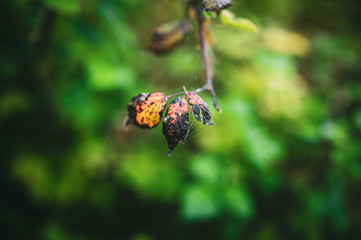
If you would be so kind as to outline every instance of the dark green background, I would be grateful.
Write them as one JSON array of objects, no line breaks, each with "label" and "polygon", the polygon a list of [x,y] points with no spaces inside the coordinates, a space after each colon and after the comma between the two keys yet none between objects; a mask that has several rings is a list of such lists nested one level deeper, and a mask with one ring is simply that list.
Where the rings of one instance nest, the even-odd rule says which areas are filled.
[{"label": "dark green background", "polygon": [[[0,5],[0,137],[1,162],[0,169],[0,239],[45,239],[49,240],[116,239],[145,240],[174,239],[355,239],[361,236],[361,31],[361,10],[356,1],[316,0],[293,1],[283,0],[235,1],[231,9],[237,16],[251,19],[260,29],[258,35],[217,25],[211,28],[214,35],[215,78],[214,82],[222,115],[211,106],[214,126],[203,126],[191,119],[191,131],[185,143],[178,146],[167,159],[167,145],[160,126],[148,132],[132,126],[126,130],[122,128],[127,102],[140,92],[161,91],[168,95],[182,90],[182,85],[191,90],[204,85],[202,63],[195,35],[190,33],[184,46],[168,56],[157,58],[144,51],[154,27],[166,22],[182,19],[184,2],[167,0],[150,1],[142,0],[1,0]],[[212,106],[209,93],[200,94]]]}]

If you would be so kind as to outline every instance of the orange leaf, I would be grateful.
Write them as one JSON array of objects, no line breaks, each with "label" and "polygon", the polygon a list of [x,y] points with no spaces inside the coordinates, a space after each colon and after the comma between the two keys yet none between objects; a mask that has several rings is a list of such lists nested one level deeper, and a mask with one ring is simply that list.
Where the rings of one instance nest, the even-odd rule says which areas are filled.
[{"label": "orange leaf", "polygon": [[126,118],[124,122],[124,126],[127,126],[129,124],[133,124],[137,126],[142,128],[146,128],[150,129],[156,127],[160,121],[166,105],[167,101],[166,97],[163,93],[159,92],[155,92],[151,93],[142,93],[132,98],[128,105],[128,113]]},{"label": "orange leaf", "polygon": [[203,124],[206,125],[214,125],[211,120],[211,114],[210,109],[206,102],[197,94],[193,92],[188,92],[186,93],[187,99],[191,107],[192,112],[195,117],[198,121],[201,121],[201,118],[200,113],[202,113],[203,119]]}]

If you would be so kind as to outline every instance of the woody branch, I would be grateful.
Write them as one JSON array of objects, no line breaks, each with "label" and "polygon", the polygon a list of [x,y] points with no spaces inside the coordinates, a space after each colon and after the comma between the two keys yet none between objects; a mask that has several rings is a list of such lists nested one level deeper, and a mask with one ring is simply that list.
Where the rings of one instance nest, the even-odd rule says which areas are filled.
[{"label": "woody branch", "polygon": [[[192,91],[196,93],[206,90],[207,90],[211,93],[213,104],[216,109],[218,112],[222,112],[218,105],[218,104],[212,81],[213,77],[212,69],[209,52],[210,52],[210,48],[208,43],[207,40],[205,31],[206,25],[206,20],[203,15],[202,13],[203,11],[201,5],[193,4],[191,4],[186,7],[188,8],[193,7],[193,8],[196,12],[196,14],[198,26],[199,42],[202,56],[203,66],[205,78],[205,83],[202,87]],[[185,92],[180,92],[167,96],[167,98],[168,98],[183,94]]]}]

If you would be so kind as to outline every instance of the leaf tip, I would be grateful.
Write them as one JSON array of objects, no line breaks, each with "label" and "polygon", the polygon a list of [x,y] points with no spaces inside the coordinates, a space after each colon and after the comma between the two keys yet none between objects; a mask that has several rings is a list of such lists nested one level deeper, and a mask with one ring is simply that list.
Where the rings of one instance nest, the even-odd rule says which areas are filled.
[{"label": "leaf tip", "polygon": [[127,115],[124,120],[122,126],[124,128],[126,128],[129,124],[129,116]]},{"label": "leaf tip", "polygon": [[169,158],[172,153],[174,149],[173,147],[173,149],[169,149],[168,156]]}]

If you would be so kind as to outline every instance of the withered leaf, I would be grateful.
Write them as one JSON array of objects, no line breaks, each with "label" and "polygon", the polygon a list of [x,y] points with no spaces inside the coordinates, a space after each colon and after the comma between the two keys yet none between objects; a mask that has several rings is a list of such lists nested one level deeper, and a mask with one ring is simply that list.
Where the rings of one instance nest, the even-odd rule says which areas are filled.
[{"label": "withered leaf", "polygon": [[231,5],[231,0],[203,0],[203,6],[205,11],[217,11],[225,8]]},{"label": "withered leaf", "polygon": [[166,96],[160,92],[154,92],[150,93],[142,93],[132,98],[128,105],[128,111],[127,116],[124,122],[124,126],[127,126],[129,124],[133,124],[137,126],[142,128],[146,128],[150,129],[155,127],[159,124],[167,102]]},{"label": "withered leaf", "polygon": [[178,22],[173,22],[162,25],[156,28],[153,33],[151,40],[147,47],[147,50],[155,54],[160,55],[165,54],[170,52],[183,43],[185,39],[186,34],[189,30],[189,24],[185,21],[176,21]]},{"label": "withered leaf", "polygon": [[170,156],[173,150],[179,143],[183,143],[187,136],[189,131],[189,122],[188,117],[189,117],[187,101],[184,97],[178,97],[172,101],[168,106],[165,116],[163,120],[163,133],[165,136],[168,144],[169,150],[168,157]]},{"label": "withered leaf", "polygon": [[187,99],[191,107],[192,112],[195,117],[198,121],[201,121],[201,118],[200,113],[202,113],[203,120],[203,124],[206,125],[214,125],[211,120],[211,114],[210,109],[206,102],[197,94],[193,92],[188,92],[186,93]]}]

